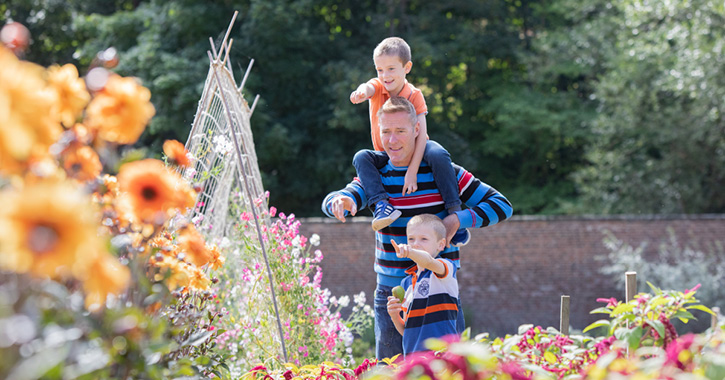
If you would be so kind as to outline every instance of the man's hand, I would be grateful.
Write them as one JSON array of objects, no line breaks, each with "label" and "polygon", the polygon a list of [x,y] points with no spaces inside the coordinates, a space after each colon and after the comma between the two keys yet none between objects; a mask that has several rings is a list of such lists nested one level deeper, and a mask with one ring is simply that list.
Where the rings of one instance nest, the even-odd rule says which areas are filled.
[{"label": "man's hand", "polygon": [[402,195],[410,194],[418,190],[417,183],[417,172],[409,168],[406,172],[403,189],[402,190]]},{"label": "man's hand", "polygon": [[368,98],[366,93],[365,92],[358,89],[358,90],[353,91],[350,95],[350,101],[354,104],[358,104],[364,102]]},{"label": "man's hand", "polygon": [[446,248],[450,247],[450,242],[453,237],[457,231],[460,227],[460,220],[456,214],[450,214],[444,218],[442,222],[446,228]]},{"label": "man's hand", "polygon": [[353,199],[347,196],[339,195],[331,200],[331,204],[330,209],[334,216],[339,220],[344,223],[346,220],[345,215],[345,211],[348,211],[353,217],[357,211],[357,207]]},{"label": "man's hand", "polygon": [[394,240],[391,240],[391,242],[398,258],[409,258],[410,256],[410,252],[412,248],[407,244],[402,244],[398,245]]}]

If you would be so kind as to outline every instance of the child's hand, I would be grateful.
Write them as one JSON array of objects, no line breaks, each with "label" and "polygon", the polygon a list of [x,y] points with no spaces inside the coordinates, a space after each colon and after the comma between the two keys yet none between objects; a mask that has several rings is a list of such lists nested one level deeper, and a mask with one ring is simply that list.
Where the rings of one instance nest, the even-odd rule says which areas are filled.
[{"label": "child's hand", "polygon": [[387,309],[388,313],[392,318],[399,317],[402,310],[402,303],[397,298],[393,296],[389,296],[388,298]]},{"label": "child's hand", "polygon": [[394,240],[391,240],[392,243],[396,253],[397,257],[402,258],[409,258],[411,249],[410,245],[406,244],[402,244],[398,245]]},{"label": "child's hand", "polygon": [[367,95],[364,91],[356,90],[350,94],[350,100],[353,104],[357,104],[361,103],[366,100],[367,100]]},{"label": "child's hand", "polygon": [[416,173],[409,169],[406,173],[404,181],[404,187],[403,185],[402,195],[410,194],[417,191],[417,173]]}]

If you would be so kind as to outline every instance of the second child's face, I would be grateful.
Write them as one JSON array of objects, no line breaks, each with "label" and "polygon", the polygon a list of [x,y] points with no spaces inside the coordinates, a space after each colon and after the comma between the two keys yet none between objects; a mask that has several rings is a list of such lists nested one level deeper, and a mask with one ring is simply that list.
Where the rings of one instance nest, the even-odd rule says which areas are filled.
[{"label": "second child's face", "polygon": [[445,248],[445,238],[440,239],[439,240],[435,231],[431,226],[424,224],[420,224],[418,225],[407,227],[407,235],[408,243],[412,248],[422,250],[429,253],[432,257],[436,257],[438,253]]},{"label": "second child's face", "polygon": [[405,83],[405,76],[409,73],[412,66],[412,62],[408,62],[404,65],[397,56],[387,55],[382,55],[374,58],[374,62],[378,77],[383,84],[385,88],[391,96],[395,96],[399,94]]}]

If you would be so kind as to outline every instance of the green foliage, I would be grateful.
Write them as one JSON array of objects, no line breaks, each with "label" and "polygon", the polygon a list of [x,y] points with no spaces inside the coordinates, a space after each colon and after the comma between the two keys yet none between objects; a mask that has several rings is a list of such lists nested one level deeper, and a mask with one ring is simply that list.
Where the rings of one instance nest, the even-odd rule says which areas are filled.
[{"label": "green foliage", "polygon": [[356,174],[350,163],[356,150],[371,147],[367,106],[349,104],[349,92],[373,76],[372,50],[379,41],[391,35],[401,36],[411,44],[414,66],[407,79],[423,90],[429,109],[427,117],[430,137],[444,144],[455,161],[507,194],[521,214],[592,213],[679,213],[724,212],[725,144],[722,102],[725,90],[722,56],[725,11],[719,2],[700,0],[684,3],[672,0],[645,4],[635,0],[607,1],[601,0],[505,1],[389,2],[320,0],[209,2],[178,0],[62,2],[47,0],[13,0],[0,5],[0,17],[26,23],[34,37],[28,57],[39,63],[72,62],[87,66],[98,52],[112,45],[120,51],[119,73],[137,75],[152,92],[157,115],[138,143],[157,151],[164,139],[186,140],[208,68],[209,36],[219,44],[235,9],[241,12],[230,35],[234,40],[230,55],[238,83],[252,57],[256,61],[245,87],[245,98],[261,97],[251,121],[265,187],[274,195],[273,204],[302,216],[319,215],[319,202],[330,189],[338,188]]},{"label": "green foliage", "polygon": [[218,333],[201,329],[201,325],[214,323],[214,318],[207,319],[205,306],[191,301],[202,295],[188,295],[169,306],[164,306],[160,314],[166,317],[161,319],[152,309],[155,303],[169,303],[169,293],[164,286],[139,278],[132,299],[139,299],[147,303],[124,302],[116,301],[100,312],[89,313],[85,307],[82,293],[75,287],[48,280],[39,280],[13,273],[0,272],[0,374],[1,378],[30,379],[40,378],[49,379],[115,379],[119,378],[154,379],[197,375],[214,371],[224,374],[224,358],[215,353],[209,345]]},{"label": "green foliage", "polygon": [[601,19],[597,14],[593,18],[618,31],[608,42],[611,53],[607,58],[608,66],[597,82],[593,96],[599,101],[599,116],[593,125],[594,138],[586,156],[593,164],[577,172],[577,181],[581,186],[584,202],[596,206],[595,211],[607,213],[715,213],[725,211],[725,198],[720,190],[725,176],[725,125],[722,118],[725,89],[723,79],[723,45],[725,14],[722,4],[709,1],[665,1],[644,4],[638,1],[611,2],[619,17]]}]

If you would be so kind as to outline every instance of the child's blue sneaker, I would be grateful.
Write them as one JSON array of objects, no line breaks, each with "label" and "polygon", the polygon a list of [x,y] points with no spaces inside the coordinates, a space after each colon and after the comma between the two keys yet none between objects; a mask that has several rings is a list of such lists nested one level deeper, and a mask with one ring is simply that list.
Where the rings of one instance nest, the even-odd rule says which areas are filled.
[{"label": "child's blue sneaker", "polygon": [[471,238],[471,234],[469,230],[465,228],[461,229],[459,229],[455,234],[451,240],[451,246],[457,247],[461,247],[466,245],[470,242]]},{"label": "child's blue sneaker", "polygon": [[374,218],[372,222],[372,227],[374,231],[378,231],[392,224],[395,220],[399,218],[402,213],[398,210],[393,207],[389,202],[383,200],[378,202],[377,202],[374,213]]}]

